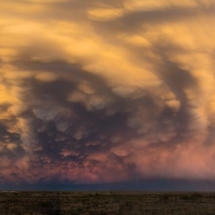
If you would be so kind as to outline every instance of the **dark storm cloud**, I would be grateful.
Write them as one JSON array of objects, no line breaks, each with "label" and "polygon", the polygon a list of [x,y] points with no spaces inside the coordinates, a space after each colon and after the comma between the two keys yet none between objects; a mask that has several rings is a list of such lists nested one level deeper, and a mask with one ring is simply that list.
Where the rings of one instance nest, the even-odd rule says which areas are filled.
[{"label": "dark storm cloud", "polygon": [[[124,171],[128,171],[129,174],[136,170],[135,165],[124,161],[124,156],[127,157],[130,152],[115,151],[114,148],[123,146],[126,142],[130,142],[137,138],[150,138],[151,133],[155,135],[153,143],[150,148],[158,147],[163,141],[168,142],[173,142],[173,138],[177,137],[175,141],[178,142],[179,133],[173,134],[170,140],[156,137],[155,133],[158,131],[164,134],[168,132],[168,127],[163,127],[164,120],[168,119],[172,121],[172,126],[179,125],[181,120],[170,107],[163,106],[162,110],[159,110],[161,100],[154,95],[146,95],[135,98],[128,97],[124,98],[114,94],[104,79],[96,75],[85,72],[78,65],[74,65],[64,62],[24,62],[20,61],[13,64],[21,70],[27,70],[39,72],[44,71],[58,74],[61,73],[60,78],[49,82],[45,79],[27,79],[25,86],[27,89],[22,96],[25,103],[28,109],[19,116],[27,123],[28,129],[27,134],[21,135],[27,153],[38,155],[30,162],[34,165],[41,168],[45,166],[52,168],[59,166],[63,169],[68,170],[68,162],[74,162],[72,164],[82,168],[88,161],[90,171],[94,171],[93,168],[97,167],[105,169],[107,171],[116,171],[105,167],[96,159],[88,157],[95,153],[107,154],[109,159],[123,166]],[[94,92],[91,96],[92,90],[80,86],[83,81],[93,88]],[[93,100],[94,94],[101,97],[99,101]],[[169,78],[169,82],[174,84],[174,77]],[[73,98],[69,95],[75,95],[79,92],[78,97]],[[105,103],[104,97],[109,98],[109,102]],[[113,108],[114,112],[107,113]],[[169,143],[162,147],[169,147]],[[168,80],[168,75],[164,75]],[[28,145],[29,140],[32,145]]]},{"label": "dark storm cloud", "polygon": [[[33,0],[16,3],[3,1],[0,5],[2,11],[3,31],[0,35],[0,51],[2,52],[0,60],[0,126],[1,182],[23,183],[47,183],[54,181],[80,183],[91,183],[112,182],[153,178],[213,179],[215,171],[213,169],[214,155],[213,138],[215,105],[214,90],[214,67],[213,58],[215,33],[212,27],[214,20],[214,2],[210,1],[207,5],[200,2],[190,0],[185,2],[167,1],[158,2],[154,1],[147,2],[126,0],[122,1],[41,1]],[[9,15],[15,10],[15,15]]]}]

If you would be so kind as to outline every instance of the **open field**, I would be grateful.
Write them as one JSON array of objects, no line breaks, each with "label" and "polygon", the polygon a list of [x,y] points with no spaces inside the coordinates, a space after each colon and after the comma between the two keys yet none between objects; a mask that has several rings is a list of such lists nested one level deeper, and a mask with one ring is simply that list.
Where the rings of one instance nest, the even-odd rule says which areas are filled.
[{"label": "open field", "polygon": [[171,192],[166,193],[150,192],[151,193],[137,192],[0,192],[0,214],[3,215],[58,215],[68,215],[130,215],[186,215],[215,215],[215,193],[193,193]]}]

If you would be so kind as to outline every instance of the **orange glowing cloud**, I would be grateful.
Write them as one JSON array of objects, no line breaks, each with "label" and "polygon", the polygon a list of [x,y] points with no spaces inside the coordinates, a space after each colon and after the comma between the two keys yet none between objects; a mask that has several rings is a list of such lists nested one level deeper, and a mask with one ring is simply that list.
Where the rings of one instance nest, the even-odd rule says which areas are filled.
[{"label": "orange glowing cloud", "polygon": [[27,0],[13,1],[1,0],[0,5],[0,171],[0,183],[35,183],[45,181],[58,180],[62,183],[66,180],[77,183],[89,183],[110,182],[154,178],[162,178],[212,180],[215,178],[214,160],[215,102],[214,55],[215,45],[215,31],[213,27],[215,20],[215,2],[211,0],[206,1],[188,0],[184,1],[170,0],[153,1],[129,0],[80,1],[76,0]]}]

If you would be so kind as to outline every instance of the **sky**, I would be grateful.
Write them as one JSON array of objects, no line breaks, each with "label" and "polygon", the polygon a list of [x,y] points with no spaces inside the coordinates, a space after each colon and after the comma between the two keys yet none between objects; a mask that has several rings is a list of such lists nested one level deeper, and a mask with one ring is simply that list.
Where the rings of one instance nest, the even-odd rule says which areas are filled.
[{"label": "sky", "polygon": [[[45,0],[0,0],[0,185],[0,189],[39,187],[43,185],[59,187],[81,189],[82,185],[106,189],[115,183],[115,188],[121,184],[124,189],[147,187],[147,183],[152,187],[156,184],[157,189],[162,188],[164,180],[166,189],[175,181],[184,181],[195,182],[195,189],[201,189],[196,183],[210,183],[214,190],[215,170],[215,30],[215,0]],[[183,190],[183,183],[178,186]]]}]

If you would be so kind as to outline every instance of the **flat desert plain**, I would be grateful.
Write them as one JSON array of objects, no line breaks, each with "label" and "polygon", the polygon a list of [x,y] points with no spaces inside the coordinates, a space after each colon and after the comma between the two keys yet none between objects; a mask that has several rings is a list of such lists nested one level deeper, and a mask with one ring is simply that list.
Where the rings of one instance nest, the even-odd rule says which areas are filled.
[{"label": "flat desert plain", "polygon": [[3,191],[0,194],[0,214],[3,215],[153,215],[215,215],[215,193],[201,192],[132,192],[55,192],[49,192]]}]

